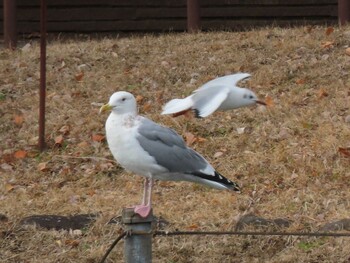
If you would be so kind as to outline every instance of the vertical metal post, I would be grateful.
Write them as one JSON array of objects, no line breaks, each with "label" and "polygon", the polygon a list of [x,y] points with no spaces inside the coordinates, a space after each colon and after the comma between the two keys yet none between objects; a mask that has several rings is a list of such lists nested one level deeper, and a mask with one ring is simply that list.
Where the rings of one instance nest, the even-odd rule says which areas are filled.
[{"label": "vertical metal post", "polygon": [[40,35],[41,33],[40,40],[40,90],[39,94],[40,98],[39,105],[39,140],[38,142],[39,150],[42,151],[44,150],[46,145],[45,140],[45,111],[46,89],[46,34],[47,30],[46,26],[47,22],[47,7],[46,0],[41,0],[40,21]]},{"label": "vertical metal post", "polygon": [[193,33],[198,32],[200,29],[200,9],[199,0],[187,0],[187,28],[188,32]]},{"label": "vertical metal post", "polygon": [[125,227],[125,230],[131,232],[131,235],[129,235],[125,238],[124,247],[124,258],[126,263],[152,263],[152,233],[151,235],[153,217],[152,210],[149,217],[143,218],[138,215],[134,213],[134,208],[124,208],[122,214],[122,221]]},{"label": "vertical metal post", "polygon": [[17,44],[17,11],[16,7],[17,5],[17,1],[15,0],[4,0],[3,2],[4,32],[4,41],[5,47],[12,49],[15,49]]},{"label": "vertical metal post", "polygon": [[338,17],[339,25],[344,25],[350,22],[350,1],[348,0],[338,0]]}]

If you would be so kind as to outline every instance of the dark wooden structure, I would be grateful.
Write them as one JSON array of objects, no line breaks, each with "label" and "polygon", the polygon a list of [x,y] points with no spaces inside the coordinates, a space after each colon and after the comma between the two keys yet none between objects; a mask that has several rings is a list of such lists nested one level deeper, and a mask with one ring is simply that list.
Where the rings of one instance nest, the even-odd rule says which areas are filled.
[{"label": "dark wooden structure", "polygon": [[187,29],[189,33],[194,33],[199,31],[200,29],[200,0],[187,0]]},{"label": "dark wooden structure", "polygon": [[12,49],[16,48],[17,40],[17,6],[17,1],[15,0],[4,0],[3,3],[3,20],[4,42],[5,46],[11,49]]},{"label": "dark wooden structure", "polygon": [[344,25],[350,22],[350,1],[348,0],[338,0],[338,17],[339,23],[340,25]]},{"label": "dark wooden structure", "polygon": [[[48,0],[48,32],[86,32],[151,31],[185,31],[187,26],[187,0],[181,0]],[[278,25],[284,26],[288,25],[338,23],[338,0],[207,0],[196,0],[200,6],[200,15],[201,29],[205,30],[224,29],[241,29],[253,26]],[[40,11],[40,1],[30,0],[17,0],[17,33],[30,33],[39,31]],[[0,33],[3,33],[3,0],[0,0]]]}]

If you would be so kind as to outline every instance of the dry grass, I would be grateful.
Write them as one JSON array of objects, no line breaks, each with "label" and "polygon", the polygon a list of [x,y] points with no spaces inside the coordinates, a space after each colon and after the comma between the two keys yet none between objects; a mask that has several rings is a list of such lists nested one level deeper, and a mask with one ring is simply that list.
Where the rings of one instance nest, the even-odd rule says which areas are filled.
[{"label": "dry grass", "polygon": [[[140,112],[158,122],[174,128],[181,134],[188,131],[207,140],[193,146],[201,153],[222,173],[242,184],[243,194],[235,195],[187,183],[157,182],[153,196],[155,213],[172,222],[168,229],[232,230],[238,217],[250,211],[267,218],[286,217],[294,222],[288,230],[315,229],[327,222],[349,217],[350,201],[350,179],[349,158],[338,152],[338,147],[350,147],[349,117],[350,57],[344,54],[350,42],[350,28],[337,29],[327,37],[325,27],[315,27],[310,31],[304,28],[287,29],[271,28],[241,33],[223,32],[202,33],[193,35],[176,34],[95,40],[64,41],[51,41],[48,46],[47,138],[49,149],[41,154],[36,151],[38,108],[39,45],[33,42],[31,47],[13,52],[0,50],[0,136],[1,140],[0,153],[0,212],[10,219],[0,224],[2,231],[14,230],[14,234],[0,241],[1,258],[7,262],[97,262],[117,235],[120,226],[107,225],[108,220],[121,212],[122,207],[139,202],[141,195],[141,178],[128,174],[113,163],[106,144],[93,141],[90,136],[104,133],[104,122],[107,116],[99,116],[97,103],[104,103],[114,91],[125,90],[144,97],[140,104]],[[350,262],[350,240],[343,238],[218,237],[175,237],[171,238],[156,238],[154,244],[154,262]],[[271,96],[275,106],[267,108],[256,107],[216,114],[204,120],[173,119],[159,114],[163,103],[172,98],[187,95],[198,86],[213,77],[239,71],[250,72],[253,76],[248,84],[260,97]],[[19,219],[34,214],[102,213],[97,222],[79,237],[67,232],[47,231],[31,228],[19,232]],[[121,244],[110,256],[110,262],[122,260]],[[28,155],[23,159],[12,158],[17,150],[25,150]],[[61,147],[55,146],[54,139],[61,134],[64,139]],[[14,117],[23,115],[25,121],[14,123]],[[335,41],[329,48],[321,46],[325,41]],[[46,169],[39,171],[38,163],[46,163]],[[213,158],[217,151],[225,152],[220,158]],[[238,134],[236,129],[246,127],[244,134]],[[82,80],[78,82],[80,72],[84,73]],[[72,240],[78,240],[78,246],[72,245]],[[86,156],[103,158],[80,158]]]}]

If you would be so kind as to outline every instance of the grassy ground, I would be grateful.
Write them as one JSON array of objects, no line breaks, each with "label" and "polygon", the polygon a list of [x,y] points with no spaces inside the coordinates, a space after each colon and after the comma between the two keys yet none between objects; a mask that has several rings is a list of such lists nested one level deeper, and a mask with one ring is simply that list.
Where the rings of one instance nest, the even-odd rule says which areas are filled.
[{"label": "grassy ground", "polygon": [[[0,184],[0,212],[9,218],[0,222],[1,231],[13,231],[12,235],[0,240],[1,259],[5,262],[97,262],[118,234],[120,226],[106,224],[112,217],[120,214],[123,207],[139,203],[141,196],[142,179],[126,172],[115,163],[103,138],[106,115],[98,115],[99,103],[107,102],[111,94],[118,90],[127,90],[140,97],[140,113],[158,122],[171,127],[181,134],[188,132],[205,139],[191,145],[203,155],[223,174],[241,185],[243,192],[239,195],[207,188],[189,183],[157,182],[153,197],[155,215],[162,216],[171,223],[166,230],[232,230],[242,214],[253,213],[266,218],[284,217],[294,222],[287,230],[316,230],[325,223],[350,217],[350,171],[349,167],[350,125],[350,56],[345,54],[350,42],[350,28],[334,28],[334,32],[324,27],[290,29],[270,28],[244,32],[220,32],[117,38],[53,41],[48,42],[47,103],[46,131],[48,148],[44,153],[37,152],[38,116],[39,46],[35,41],[16,51],[0,50]],[[154,239],[154,262],[350,262],[350,244],[348,238],[242,237],[185,237],[159,238]],[[241,71],[252,73],[252,79],[244,85],[255,91],[261,99],[268,98],[270,106],[266,108],[261,106],[214,114],[206,119],[173,118],[159,114],[164,103],[172,98],[185,96],[200,85],[214,77]],[[101,215],[95,224],[81,233],[28,228],[20,231],[19,219],[34,214],[58,214],[97,213]],[[109,257],[110,262],[119,262],[123,258],[120,244]]]}]

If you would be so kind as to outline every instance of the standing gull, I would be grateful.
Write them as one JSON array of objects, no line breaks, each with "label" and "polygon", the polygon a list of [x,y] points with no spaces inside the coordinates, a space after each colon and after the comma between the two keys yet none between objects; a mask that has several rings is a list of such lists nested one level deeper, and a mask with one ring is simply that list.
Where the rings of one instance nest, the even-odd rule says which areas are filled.
[{"label": "standing gull", "polygon": [[188,181],[203,184],[218,189],[225,189],[235,191],[239,191],[239,186],[235,183],[227,179],[218,172],[198,153],[187,146],[182,138],[172,129],[161,126],[150,120],[137,114],[137,104],[135,98],[131,93],[122,91],[114,93],[110,98],[109,102],[101,107],[100,112],[111,111],[106,123],[106,134],[108,145],[114,157],[123,168],[136,174],[145,177],[143,198],[141,205],[134,206],[134,212],[145,218],[150,213],[151,207],[151,197],[153,182],[154,179],[174,181]]},{"label": "standing gull", "polygon": [[183,99],[174,99],[168,102],[164,105],[162,114],[171,114],[175,117],[183,114],[190,110],[194,111],[197,118],[207,117],[208,116],[217,110],[222,111],[253,105],[257,103],[259,104],[266,105],[266,103],[257,99],[257,97],[253,91],[245,88],[241,88],[236,86],[239,81],[250,77],[250,74],[244,73],[239,73],[235,74],[229,75],[214,79],[206,83],[192,93],[193,94]]}]

